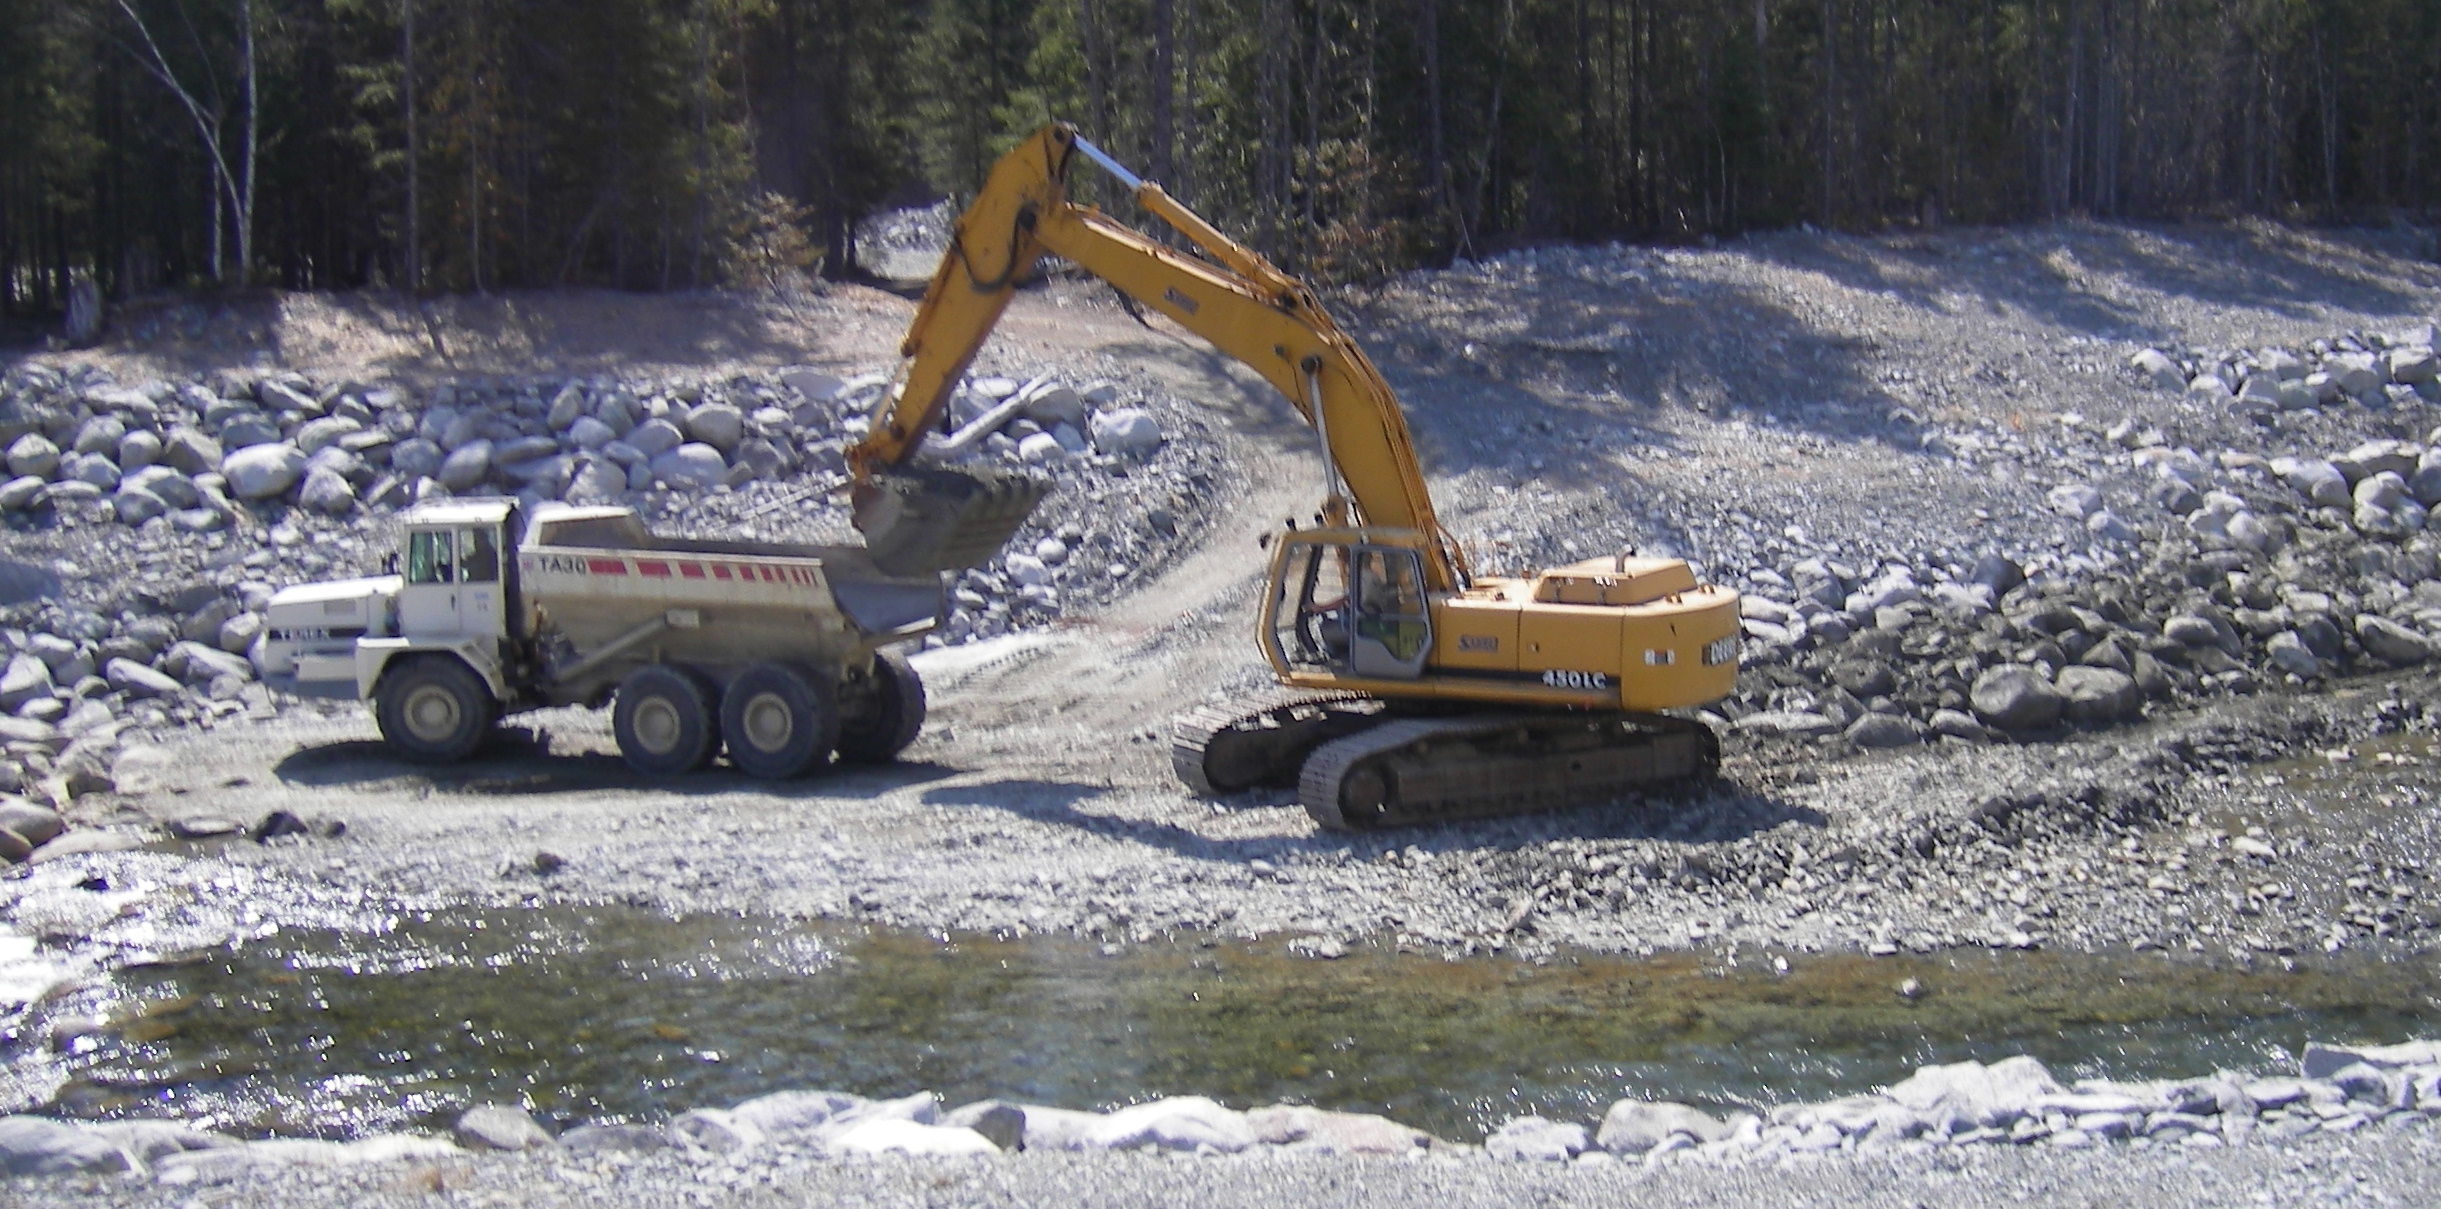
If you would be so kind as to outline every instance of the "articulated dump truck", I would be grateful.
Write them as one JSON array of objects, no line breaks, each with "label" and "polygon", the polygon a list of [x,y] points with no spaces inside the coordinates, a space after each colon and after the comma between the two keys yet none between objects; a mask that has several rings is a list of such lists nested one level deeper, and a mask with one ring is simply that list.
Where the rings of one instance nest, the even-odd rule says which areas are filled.
[{"label": "articulated dump truck", "polygon": [[256,658],[269,684],[298,694],[366,700],[386,740],[404,756],[433,763],[463,759],[510,713],[552,706],[614,704],[614,730],[621,755],[639,772],[667,775],[706,766],[724,749],[736,768],[761,778],[793,778],[831,761],[889,762],[916,737],[925,716],[924,687],[895,645],[921,639],[943,616],[945,585],[937,569],[888,574],[864,548],[685,539],[655,535],[627,508],[543,504],[529,511],[508,499],[461,499],[423,505],[405,512],[395,574],[291,587],[273,596]]}]

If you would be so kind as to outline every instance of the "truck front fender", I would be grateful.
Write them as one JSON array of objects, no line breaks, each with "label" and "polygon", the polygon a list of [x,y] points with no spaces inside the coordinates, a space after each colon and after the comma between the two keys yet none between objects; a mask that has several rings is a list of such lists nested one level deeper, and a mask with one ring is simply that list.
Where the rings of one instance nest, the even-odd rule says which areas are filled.
[{"label": "truck front fender", "polygon": [[458,658],[480,677],[497,702],[508,703],[516,697],[507,682],[493,643],[477,637],[442,640],[406,638],[368,638],[359,640],[356,646],[355,668],[359,700],[371,700],[383,674],[393,661],[402,655],[428,653],[445,653]]}]

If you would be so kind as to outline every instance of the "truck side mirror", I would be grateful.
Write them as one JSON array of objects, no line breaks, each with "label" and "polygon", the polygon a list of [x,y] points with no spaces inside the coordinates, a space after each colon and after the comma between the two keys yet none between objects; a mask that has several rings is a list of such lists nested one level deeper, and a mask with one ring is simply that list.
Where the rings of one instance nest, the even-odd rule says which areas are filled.
[{"label": "truck side mirror", "polygon": [[384,574],[394,575],[399,573],[399,556],[397,552],[393,551],[385,555],[381,565]]}]

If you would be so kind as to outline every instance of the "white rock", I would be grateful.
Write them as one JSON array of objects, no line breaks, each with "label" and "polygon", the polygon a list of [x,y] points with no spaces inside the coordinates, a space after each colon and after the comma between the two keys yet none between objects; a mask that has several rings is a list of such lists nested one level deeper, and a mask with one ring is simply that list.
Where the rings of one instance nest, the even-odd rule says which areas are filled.
[{"label": "white rock", "polygon": [[685,418],[686,433],[692,440],[712,447],[725,457],[736,449],[744,437],[744,415],[737,407],[724,403],[705,403],[687,411]]},{"label": "white rock", "polygon": [[739,1119],[725,1109],[696,1109],[678,1115],[669,1122],[668,1131],[672,1138],[687,1146],[715,1153],[729,1153],[746,1150],[762,1144],[766,1139],[764,1132],[750,1121]]},{"label": "white rock", "polygon": [[1699,1142],[1714,1142],[1730,1136],[1730,1126],[1712,1115],[1683,1104],[1620,1099],[1610,1106],[1595,1137],[1599,1147],[1613,1154],[1638,1155],[1646,1153],[1681,1133]]},{"label": "white rock", "polygon": [[302,473],[307,459],[305,454],[293,444],[277,443],[255,445],[236,450],[225,457],[220,469],[231,494],[243,499],[260,499],[279,495],[295,484]]},{"label": "white rock", "polygon": [[1149,412],[1140,408],[1121,408],[1093,415],[1090,426],[1093,445],[1102,452],[1126,456],[1143,456],[1157,449],[1165,438],[1158,420]]},{"label": "white rock", "polygon": [[567,429],[570,440],[580,449],[599,450],[616,439],[616,434],[610,425],[592,416],[579,416]]},{"label": "white rock", "polygon": [[751,1124],[769,1137],[811,1133],[828,1125],[841,1116],[868,1103],[864,1098],[836,1091],[784,1091],[766,1095],[741,1103],[730,1110],[731,1119]]},{"label": "white rock", "polygon": [[1258,1142],[1245,1116],[1201,1095],[1169,1098],[1125,1108],[1102,1117],[1087,1130],[1085,1145],[1094,1149],[1128,1149],[1149,1145],[1160,1149],[1192,1151],[1205,1146],[1224,1153],[1236,1153]]},{"label": "white rock", "polygon": [[2330,462],[2318,460],[2298,460],[2286,471],[2275,470],[2291,488],[2317,506],[2346,507],[2350,502],[2348,481],[2343,473]]},{"label": "white rock", "polygon": [[2047,496],[2047,502],[2054,512],[2081,521],[2103,508],[2103,501],[2099,491],[2089,485],[2079,484],[2065,484],[2051,489]]},{"label": "white rock", "polygon": [[931,1158],[941,1158],[1000,1154],[999,1148],[975,1130],[957,1126],[926,1125],[904,1120],[872,1120],[853,1126],[830,1140],[829,1147],[836,1152],[854,1154],[900,1153]]},{"label": "white rock", "polygon": [[60,453],[58,447],[39,433],[25,433],[10,445],[7,452],[7,464],[12,475],[32,476],[48,480],[59,465]]},{"label": "white rock", "polygon": [[2169,390],[2180,390],[2186,386],[2187,378],[2174,361],[2159,350],[2148,348],[2135,353],[2130,359],[2131,366],[2148,377],[2158,387]]},{"label": "white rock", "polygon": [[1048,464],[1058,462],[1070,455],[1054,434],[1037,432],[1024,438],[1018,444],[1018,452],[1020,459],[1029,464]]},{"label": "white rock", "polygon": [[2021,1054],[1987,1066],[1973,1061],[1919,1068],[1915,1075],[1887,1089],[1889,1098],[1937,1123],[1946,1117],[1975,1128],[2005,1127],[2027,1114],[2039,1099],[2065,1092],[2038,1060]]},{"label": "white rock", "polygon": [[353,488],[344,477],[325,467],[316,467],[309,471],[299,492],[299,502],[302,506],[332,515],[343,515],[353,510],[356,502]]},{"label": "white rock", "polygon": [[1508,1121],[1488,1136],[1484,1144],[1486,1152],[1493,1158],[1514,1161],[1564,1162],[1590,1149],[1590,1141],[1583,1125],[1550,1121],[1536,1116],[1525,1116]]},{"label": "white rock", "polygon": [[11,1175],[54,1175],[88,1171],[119,1171],[127,1169],[127,1161],[118,1146],[95,1132],[46,1118],[19,1115],[0,1118],[0,1173]]},{"label": "white rock", "polygon": [[655,457],[650,462],[651,475],[678,488],[707,489],[724,482],[729,467],[718,449],[708,443],[688,442]]}]

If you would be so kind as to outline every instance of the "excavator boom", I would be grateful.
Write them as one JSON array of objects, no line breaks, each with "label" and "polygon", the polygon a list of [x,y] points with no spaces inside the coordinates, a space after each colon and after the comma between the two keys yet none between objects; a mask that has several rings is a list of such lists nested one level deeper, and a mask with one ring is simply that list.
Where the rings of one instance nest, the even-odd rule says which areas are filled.
[{"label": "excavator boom", "polygon": [[[1063,257],[1258,371],[1318,431],[1334,491],[1325,506],[1326,522],[1411,530],[1428,536],[1427,581],[1434,590],[1451,591],[1468,575],[1461,553],[1439,525],[1397,398],[1363,351],[1336,326],[1308,288],[1168,197],[1157,184],[1140,181],[1062,123],[1047,126],[1003,158],[957,225],[901,348],[905,372],[875,414],[865,438],[847,455],[861,487],[905,465],[946,410],[951,395],[1017,289],[1047,253]],[[1183,234],[1211,259],[1199,259],[1155,242],[1096,210],[1067,201],[1068,172],[1080,154],[1110,170],[1147,210]],[[936,536],[910,540],[904,530],[934,523],[952,507],[930,506],[920,519],[907,519],[935,497],[874,489],[859,497],[858,524],[876,550],[940,542]],[[959,547],[980,545],[971,535]]]}]

